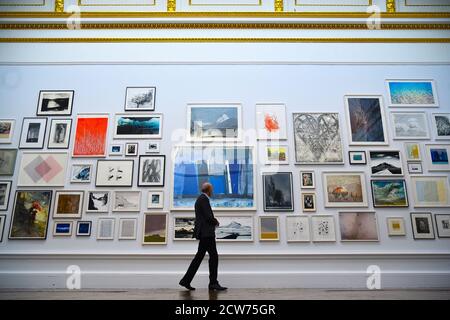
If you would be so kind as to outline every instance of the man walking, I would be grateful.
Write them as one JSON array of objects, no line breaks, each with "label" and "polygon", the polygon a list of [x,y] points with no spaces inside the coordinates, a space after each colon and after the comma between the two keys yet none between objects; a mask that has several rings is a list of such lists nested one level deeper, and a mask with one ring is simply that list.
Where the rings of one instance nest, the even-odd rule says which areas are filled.
[{"label": "man walking", "polygon": [[191,263],[185,275],[178,284],[190,290],[196,290],[190,285],[207,251],[209,255],[209,276],[210,280],[209,285],[209,290],[226,290],[227,288],[221,286],[217,280],[218,268],[218,255],[216,247],[215,228],[220,225],[218,221],[214,216],[210,203],[210,197],[212,196],[213,188],[210,183],[204,183],[201,188],[202,193],[197,199],[195,205],[195,220],[194,237],[199,240],[199,244],[197,253]]}]

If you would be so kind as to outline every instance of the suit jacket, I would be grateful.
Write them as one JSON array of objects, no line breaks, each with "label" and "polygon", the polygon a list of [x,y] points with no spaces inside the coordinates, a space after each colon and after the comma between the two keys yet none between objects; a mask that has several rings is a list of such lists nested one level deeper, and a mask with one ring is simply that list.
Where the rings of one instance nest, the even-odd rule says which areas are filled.
[{"label": "suit jacket", "polygon": [[195,203],[195,222],[194,233],[193,237],[197,239],[211,237],[215,237],[215,229],[218,222],[215,218],[208,198],[205,194],[201,194],[197,199]]}]

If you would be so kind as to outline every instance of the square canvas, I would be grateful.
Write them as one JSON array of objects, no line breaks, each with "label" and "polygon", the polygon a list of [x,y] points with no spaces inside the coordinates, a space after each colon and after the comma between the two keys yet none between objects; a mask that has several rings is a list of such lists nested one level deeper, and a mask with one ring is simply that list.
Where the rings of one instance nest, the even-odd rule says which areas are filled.
[{"label": "square canvas", "polygon": [[11,176],[14,174],[17,155],[17,149],[0,149],[0,176]]},{"label": "square canvas", "polygon": [[73,222],[71,221],[54,221],[53,236],[57,237],[58,236],[71,236],[72,234]]},{"label": "square canvas", "polygon": [[323,172],[323,182],[325,207],[367,207],[368,205],[366,193],[365,174],[361,172]]},{"label": "square canvas", "polygon": [[12,181],[0,181],[0,211],[4,211],[8,210],[8,207],[11,190]]},{"label": "square canvas", "polygon": [[438,100],[434,80],[387,80],[389,103],[390,107],[438,107]]},{"label": "square canvas", "polygon": [[117,139],[158,139],[162,138],[163,115],[154,113],[148,114],[117,113],[115,117],[114,138]]},{"label": "square canvas", "polygon": [[263,157],[265,165],[266,164],[276,164],[280,165],[285,164],[289,164],[288,147],[288,145],[268,145],[263,148],[264,153]]},{"label": "square canvas", "polygon": [[98,160],[97,164],[96,183],[96,187],[132,187],[133,183],[134,160]]},{"label": "square canvas", "polygon": [[259,218],[260,241],[279,241],[279,217],[275,216],[260,216]]},{"label": "square canvas", "polygon": [[71,131],[72,123],[72,119],[52,119],[50,125],[50,129],[47,148],[50,149],[68,149],[69,147]]},{"label": "square canvas", "polygon": [[450,206],[450,197],[449,176],[412,176],[411,181],[415,205],[415,207],[446,207]]},{"label": "square canvas", "polygon": [[256,124],[257,136],[258,140],[283,140],[287,139],[287,129],[286,112],[286,108],[284,104],[256,104]]},{"label": "square canvas", "polygon": [[113,191],[113,211],[118,212],[140,212],[141,195],[141,191]]},{"label": "square canvas", "polygon": [[92,223],[91,221],[77,221],[77,229],[76,236],[88,237],[91,235]]},{"label": "square canvas", "polygon": [[155,109],[156,87],[127,87],[126,90],[125,107],[125,111],[154,111]]},{"label": "square canvas", "polygon": [[99,218],[97,224],[97,240],[114,240],[115,222],[115,218]]},{"label": "square canvas", "polygon": [[61,187],[65,185],[66,172],[68,157],[68,153],[57,153],[41,152],[37,153],[31,152],[24,152],[21,161],[17,185],[23,187],[23,186],[36,187],[36,186],[43,187]]},{"label": "square canvas", "polygon": [[106,157],[106,152],[107,138],[109,122],[109,114],[78,114],[76,122],[76,126],[74,142],[72,154],[73,157]]},{"label": "square canvas", "polygon": [[405,236],[406,234],[405,224],[404,219],[403,217],[388,217],[387,219],[388,233],[389,236]]},{"label": "square canvas", "polygon": [[152,244],[167,244],[167,230],[168,226],[167,219],[167,213],[145,213],[144,216],[143,239],[143,245]]},{"label": "square canvas", "polygon": [[432,213],[411,213],[411,220],[412,224],[413,236],[415,240],[424,239],[432,240],[435,239],[433,224],[432,217]]},{"label": "square canvas", "polygon": [[407,140],[430,139],[427,113],[423,112],[391,112],[391,117],[393,132],[393,138],[398,140],[405,139]]},{"label": "square canvas", "polygon": [[409,161],[420,161],[421,159],[421,151],[420,144],[415,142],[409,142],[405,143],[405,148],[406,160]]},{"label": "square canvas", "polygon": [[70,182],[73,183],[90,183],[93,172],[93,165],[89,164],[73,164],[71,170],[71,175]]},{"label": "square canvas", "polygon": [[450,140],[450,113],[433,113],[432,115],[434,136],[438,141],[439,139]]},{"label": "square canvas", "polygon": [[280,172],[276,173],[262,173],[263,181],[264,209],[264,211],[268,212],[273,211],[294,211],[292,176],[292,172]]},{"label": "square canvas", "polygon": [[111,200],[110,192],[108,191],[103,191],[98,190],[94,191],[88,191],[87,195],[88,195],[87,199],[86,212],[91,213],[108,213],[109,211],[110,204]]},{"label": "square canvas", "polygon": [[83,209],[84,199],[84,191],[62,191],[58,190],[55,194],[55,203],[53,215],[53,219],[60,218],[81,218]]},{"label": "square canvas", "polygon": [[24,117],[22,125],[22,129],[19,146],[20,149],[43,149],[46,132],[47,118],[32,118]]},{"label": "square canvas", "polygon": [[311,218],[311,224],[312,242],[336,242],[336,238],[334,216],[320,215],[313,215]]},{"label": "square canvas", "polygon": [[148,201],[147,208],[152,209],[160,209],[164,208],[164,191],[149,191],[148,194]]},{"label": "square canvas", "polygon": [[435,218],[437,234],[439,238],[449,238],[450,236],[450,214],[435,214]]},{"label": "square canvas", "polygon": [[310,242],[310,231],[309,216],[286,216],[286,234],[287,242]]},{"label": "square canvas", "polygon": [[444,144],[440,145],[434,144],[425,145],[426,153],[426,160],[428,171],[450,171],[450,164],[449,160],[450,154],[450,144]]},{"label": "square canvas", "polygon": [[38,104],[37,111],[37,116],[70,116],[72,113],[74,90],[41,90],[39,94]]},{"label": "square canvas", "polygon": [[135,218],[122,218],[120,219],[119,220],[119,232],[118,239],[121,240],[136,240],[137,238],[137,219]]},{"label": "square canvas", "polygon": [[340,232],[341,236],[341,241],[379,241],[377,219],[375,212],[340,212],[339,215]]},{"label": "square canvas", "polygon": [[300,175],[301,187],[303,189],[314,189],[315,187],[315,176],[314,171],[300,171]]},{"label": "square canvas", "polygon": [[380,151],[369,151],[370,167],[371,172],[372,176],[378,176],[382,177],[387,176],[403,176],[403,168],[401,156],[400,151],[386,150]]},{"label": "square canvas", "polygon": [[0,119],[0,144],[7,144],[12,143],[16,121],[15,119]]},{"label": "square canvas", "polygon": [[374,207],[409,207],[405,180],[399,180],[385,179],[383,180],[371,180],[372,194]]},{"label": "square canvas", "polygon": [[194,240],[195,217],[174,217],[174,235],[173,239],[176,240]]},{"label": "square canvas", "polygon": [[218,242],[238,242],[242,241],[247,242],[252,242],[254,238],[253,237],[254,228],[253,225],[253,216],[232,216],[229,215],[225,216],[215,216],[221,225],[216,228],[216,238]]},{"label": "square canvas", "polygon": [[145,156],[139,156],[138,186],[145,187],[163,187],[165,183],[165,161],[166,159],[165,155],[145,155]]}]

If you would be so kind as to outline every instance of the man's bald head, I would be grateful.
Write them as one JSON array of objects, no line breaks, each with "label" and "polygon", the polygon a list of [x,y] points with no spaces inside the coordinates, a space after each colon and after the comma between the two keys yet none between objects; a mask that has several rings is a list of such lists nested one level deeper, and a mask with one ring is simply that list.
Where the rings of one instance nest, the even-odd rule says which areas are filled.
[{"label": "man's bald head", "polygon": [[211,183],[207,182],[206,182],[202,184],[201,188],[201,192],[207,194],[209,196],[211,196],[213,189],[213,187]]}]

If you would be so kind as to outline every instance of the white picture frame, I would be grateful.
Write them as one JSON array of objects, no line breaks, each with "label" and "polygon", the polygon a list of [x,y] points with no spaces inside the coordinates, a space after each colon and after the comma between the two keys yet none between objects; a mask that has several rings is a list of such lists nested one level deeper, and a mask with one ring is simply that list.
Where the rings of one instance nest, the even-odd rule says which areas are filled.
[{"label": "white picture frame", "polygon": [[0,119],[0,144],[11,144],[14,136],[16,124],[16,119],[2,119],[4,118]]},{"label": "white picture frame", "polygon": [[289,149],[288,145],[265,145],[264,147],[260,149],[264,152],[262,156],[263,156],[264,164],[267,165],[285,165],[289,164]]},{"label": "white picture frame", "polygon": [[113,203],[112,212],[140,212],[141,208],[141,191],[128,190],[126,191],[113,191],[112,196]]},{"label": "white picture frame", "polygon": [[176,241],[192,241],[196,240],[194,237],[195,217],[193,216],[174,216],[173,219],[173,240]]},{"label": "white picture frame", "polygon": [[[367,191],[365,173],[363,172],[352,171],[338,172],[326,172],[322,172],[322,177],[324,200],[324,204],[326,208],[368,207]],[[355,190],[348,190],[357,183],[360,186]]]},{"label": "white picture frame", "polygon": [[[386,83],[389,105],[391,107],[438,107],[439,103],[436,88],[435,81],[430,79],[387,79]],[[416,86],[422,82],[422,88]],[[423,87],[427,82],[430,86]],[[428,97],[431,93],[432,97]],[[395,84],[395,87],[391,84]]]},{"label": "white picture frame", "polygon": [[405,149],[406,161],[421,161],[422,159],[422,155],[421,148],[422,150],[420,143],[416,142],[405,142],[404,147],[405,145]]},{"label": "white picture frame", "polygon": [[403,161],[401,153],[399,150],[370,150],[368,152],[369,166],[372,177],[402,177],[404,174]]},{"label": "white picture frame", "polygon": [[131,157],[135,157],[138,156],[139,152],[139,143],[126,143],[125,146],[125,156]]},{"label": "white picture frame", "polygon": [[137,229],[138,219],[136,218],[120,218],[119,221],[118,239],[121,240],[136,240],[137,238]]},{"label": "white picture frame", "polygon": [[[434,217],[435,217],[436,227],[436,231],[438,238],[450,238],[450,214],[435,214]],[[1,225],[0,228],[1,230]]]},{"label": "white picture frame", "polygon": [[305,215],[287,215],[286,218],[286,240],[288,243],[295,242],[310,242],[311,240],[310,229],[309,216]]},{"label": "white picture frame", "polygon": [[113,218],[99,218],[97,222],[97,240],[114,240],[115,220],[117,219]]},{"label": "white picture frame", "polygon": [[[54,220],[53,225],[53,236],[55,237],[64,236],[68,237],[72,236],[73,230],[73,221]],[[64,225],[64,227],[60,226],[63,225]]]},{"label": "white picture frame", "polygon": [[47,149],[68,149],[70,144],[70,140],[72,128],[72,119],[51,119],[47,147]]},{"label": "white picture frame", "polygon": [[450,207],[450,195],[449,176],[421,176],[410,176],[410,180],[414,202],[414,207],[419,208],[448,207]]},{"label": "white picture frame", "polygon": [[336,234],[335,219],[333,215],[311,215],[311,228],[312,242],[336,242]]},{"label": "white picture frame", "polygon": [[430,140],[430,133],[428,117],[426,112],[420,111],[391,111],[390,114],[391,122],[391,126],[393,133],[393,140]]},{"label": "white picture frame", "polygon": [[84,164],[74,163],[76,164],[72,164],[71,169],[70,182],[73,183],[91,183],[92,179],[93,169],[93,165],[91,164]]},{"label": "white picture frame", "polygon": [[162,190],[150,190],[152,191],[148,191],[147,202],[147,208],[150,209],[163,209],[164,207],[164,191]]},{"label": "white picture frame", "polygon": [[450,113],[432,113],[433,133],[434,136],[436,140],[450,140]]},{"label": "white picture frame", "polygon": [[[76,234],[77,237],[89,237],[91,236],[92,226],[92,221],[77,221],[77,225]],[[83,225],[88,225],[88,229],[87,232],[84,232],[80,231],[80,226]]]},{"label": "white picture frame", "polygon": [[[162,139],[163,123],[163,113],[150,113],[146,114],[132,113],[115,113],[114,132],[114,139]],[[142,134],[143,128],[143,123],[148,122],[145,128],[146,132]],[[140,122],[139,126],[131,125],[130,123],[137,122],[136,121]],[[129,123],[129,124],[130,125],[125,126],[125,123]]]},{"label": "white picture frame", "polygon": [[426,144],[425,149],[426,157],[425,157],[428,171],[431,172],[435,171],[440,172],[450,171],[450,144]]},{"label": "white picture frame", "polygon": [[[232,243],[237,242],[253,242],[255,230],[254,225],[254,216],[248,215],[231,215],[215,215],[216,219],[219,221],[220,225],[216,229],[216,242],[228,242]],[[230,238],[230,234],[234,236],[237,235],[235,238],[231,237]],[[239,229],[235,229],[239,225]],[[238,224],[234,223],[237,222]]]},{"label": "white picture frame", "polygon": [[97,190],[89,190],[91,191],[87,191],[86,204],[86,210],[85,208],[86,213],[107,213],[110,211],[111,197],[111,192],[109,191]]},{"label": "white picture frame", "polygon": [[406,234],[405,221],[403,217],[387,217],[386,220],[387,226],[388,236],[394,236],[392,237],[401,236],[406,236]]},{"label": "white picture frame", "polygon": [[[279,241],[280,239],[280,225],[279,216],[269,216],[263,215],[265,216],[259,216],[259,241],[264,242],[268,242]],[[267,220],[271,222],[276,222],[273,224],[264,223],[264,220]]]},{"label": "white picture frame", "polygon": [[97,160],[96,183],[95,181],[96,187],[132,187],[133,183],[134,165],[134,160]]},{"label": "white picture frame", "polygon": [[146,141],[145,148],[145,152],[146,154],[159,153],[160,151],[160,144],[159,142],[151,141]]},{"label": "white picture frame", "polygon": [[408,173],[411,174],[422,174],[423,172],[423,167],[421,162],[409,162],[407,163],[408,169]]},{"label": "white picture frame", "polygon": [[287,125],[286,108],[285,104],[277,103],[259,103],[255,105],[257,138],[257,140],[287,140]]},{"label": "white picture frame", "polygon": [[120,143],[114,143],[109,145],[109,156],[123,156],[124,154],[124,144]]},{"label": "white picture frame", "polygon": [[12,181],[0,180],[0,211],[6,211],[8,210],[11,192]]},{"label": "white picture frame", "polygon": [[20,140],[19,145],[19,149],[44,149],[44,143],[46,135],[47,125],[48,119],[46,118],[24,117],[23,119]]},{"label": "white picture frame", "polygon": [[414,240],[435,240],[435,235],[433,223],[432,213],[426,212],[413,212],[409,215],[411,215],[411,220],[413,236]]},{"label": "white picture frame", "polygon": [[[55,198],[53,210],[53,219],[64,219],[68,218],[77,219],[81,218],[83,213],[85,192],[81,190],[55,190]],[[74,207],[77,203],[77,208]]]}]

